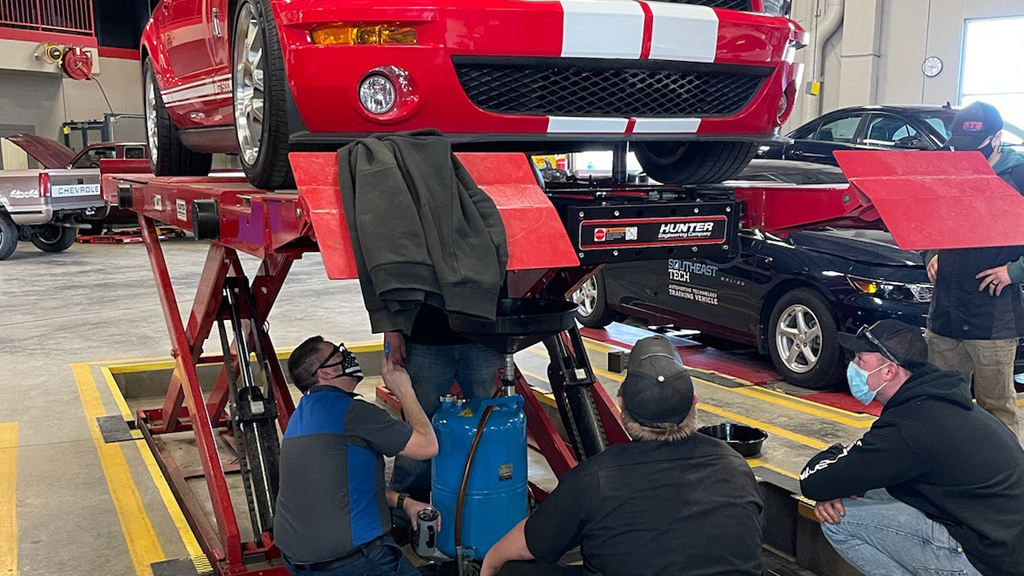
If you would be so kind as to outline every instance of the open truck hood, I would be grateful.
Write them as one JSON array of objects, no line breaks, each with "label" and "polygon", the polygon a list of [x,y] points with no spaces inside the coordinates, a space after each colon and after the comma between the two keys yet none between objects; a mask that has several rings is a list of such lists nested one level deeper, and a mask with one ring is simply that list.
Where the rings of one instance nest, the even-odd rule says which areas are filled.
[{"label": "open truck hood", "polygon": [[22,133],[6,137],[11,142],[19,147],[40,164],[47,169],[60,169],[69,167],[77,155],[75,151],[53,140],[28,133]]}]

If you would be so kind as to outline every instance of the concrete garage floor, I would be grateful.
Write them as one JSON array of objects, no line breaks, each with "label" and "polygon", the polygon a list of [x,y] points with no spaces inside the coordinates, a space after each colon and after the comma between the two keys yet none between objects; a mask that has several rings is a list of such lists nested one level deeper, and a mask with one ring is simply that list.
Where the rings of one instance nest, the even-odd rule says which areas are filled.
[{"label": "concrete garage floor", "polygon": [[[104,366],[168,358],[169,342],[144,246],[137,245],[76,245],[66,253],[50,255],[25,248],[0,266],[0,575],[149,574],[149,564],[199,553],[143,441],[103,444],[94,418],[119,413],[129,407],[119,404],[103,371]],[[771,435],[760,458],[750,461],[757,474],[778,484],[792,484],[803,463],[815,452],[835,442],[850,442],[864,433],[873,420],[711,374],[694,372],[704,425],[726,420],[764,427]],[[296,262],[270,319],[270,334],[279,348],[291,348],[313,333],[352,344],[374,341],[356,282],[328,281],[316,253]],[[188,314],[208,245],[185,239],[165,242],[163,246],[183,314]],[[533,385],[545,389],[546,359],[542,346],[521,352],[516,361]],[[607,345],[587,342],[598,377],[614,397],[623,375],[607,372]],[[531,466],[543,486],[554,483],[542,465]],[[247,272],[254,272],[256,260],[242,256]],[[144,398],[133,398],[129,404],[150,405]],[[220,347],[212,341],[206,351]]]},{"label": "concrete garage floor", "polygon": [[[45,254],[25,245],[0,267],[0,574],[7,576],[147,574],[148,562],[190,555],[137,447],[145,443],[102,444],[93,417],[119,412],[98,366],[81,363],[113,364],[122,359],[168,357],[169,341],[145,249],[142,245],[77,245],[62,254]],[[270,318],[272,335],[281,346],[294,346],[313,333],[350,342],[370,339],[369,325],[356,282],[330,282],[326,277],[318,255],[310,255],[295,264],[280,300]],[[189,311],[208,245],[184,238],[163,244],[183,315]],[[242,257],[247,272],[254,273],[255,259]]]}]

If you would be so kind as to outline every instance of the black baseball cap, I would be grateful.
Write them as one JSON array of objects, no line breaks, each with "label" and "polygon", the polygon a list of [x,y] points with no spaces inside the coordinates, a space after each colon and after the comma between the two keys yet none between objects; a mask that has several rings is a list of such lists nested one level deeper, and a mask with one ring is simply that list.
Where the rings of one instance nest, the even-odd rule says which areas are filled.
[{"label": "black baseball cap", "polygon": [[917,370],[928,363],[928,348],[920,328],[892,319],[883,319],[870,326],[865,325],[856,334],[842,333],[838,334],[838,341],[845,348],[854,352],[873,352],[881,354],[888,359],[912,371]]},{"label": "black baseball cap", "polygon": [[684,421],[694,406],[694,392],[691,378],[681,361],[675,347],[664,336],[653,336],[638,341],[629,355],[627,375],[622,384],[620,391],[624,405],[634,420],[645,426],[664,424],[678,424]]},{"label": "black baseball cap", "polygon": [[999,112],[994,106],[983,102],[974,102],[958,112],[952,121],[950,138],[946,141],[945,148],[961,151],[977,150],[985,140],[1003,129],[1003,121]]}]

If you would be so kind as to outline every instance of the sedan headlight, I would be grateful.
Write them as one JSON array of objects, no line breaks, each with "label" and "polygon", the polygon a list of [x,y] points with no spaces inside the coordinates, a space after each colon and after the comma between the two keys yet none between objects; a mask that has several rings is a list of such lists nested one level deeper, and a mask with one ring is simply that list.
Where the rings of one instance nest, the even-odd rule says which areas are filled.
[{"label": "sedan headlight", "polygon": [[908,302],[927,303],[931,301],[934,289],[934,285],[927,283],[903,283],[857,277],[847,274],[847,278],[852,286],[862,293],[884,299]]}]

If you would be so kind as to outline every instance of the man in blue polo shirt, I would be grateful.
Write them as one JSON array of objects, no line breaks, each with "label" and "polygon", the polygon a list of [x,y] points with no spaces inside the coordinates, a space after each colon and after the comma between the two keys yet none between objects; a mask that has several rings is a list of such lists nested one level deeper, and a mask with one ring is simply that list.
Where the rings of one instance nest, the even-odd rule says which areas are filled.
[{"label": "man in blue polo shirt", "polygon": [[379,407],[357,398],[353,391],[364,375],[353,353],[318,336],[307,339],[292,354],[287,365],[296,386],[304,395],[290,420],[281,445],[280,485],[274,523],[275,541],[290,572],[295,575],[342,576],[414,576],[419,574],[388,534],[391,528],[390,508],[402,508],[414,524],[418,512],[428,506],[385,487],[383,457],[400,455],[426,461],[437,454],[438,446],[434,431],[416,398],[408,373],[395,363],[382,362],[382,375],[386,386],[401,401],[407,422],[396,420]]}]

